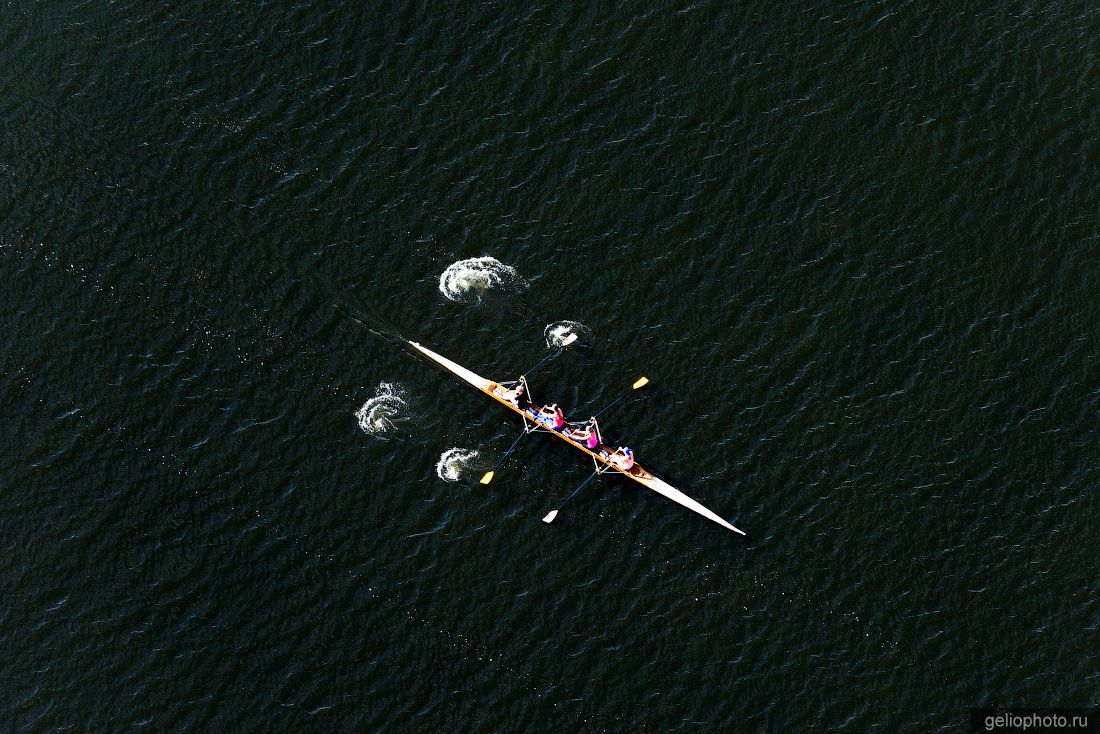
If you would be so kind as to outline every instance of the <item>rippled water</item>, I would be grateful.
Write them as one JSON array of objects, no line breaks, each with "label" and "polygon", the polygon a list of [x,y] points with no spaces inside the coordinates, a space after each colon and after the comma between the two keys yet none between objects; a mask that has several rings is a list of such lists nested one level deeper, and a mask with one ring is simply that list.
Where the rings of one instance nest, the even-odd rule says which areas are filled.
[{"label": "rippled water", "polygon": [[[73,2],[9,2],[0,25],[0,255],[4,322],[0,397],[7,409],[0,457],[1,709],[13,730],[724,731],[957,731],[974,704],[1100,705],[1097,418],[1100,413],[1096,53],[1100,16],[1091,4],[708,3],[602,8],[536,2],[471,6]],[[609,479],[580,495],[551,527],[540,521],[588,472],[569,448],[535,438],[508,459],[489,488],[476,483],[481,464],[448,483],[435,470],[448,448],[471,448],[489,466],[520,429],[500,408],[381,337],[393,327],[490,378],[509,379],[545,355],[548,324],[583,323],[586,343],[539,370],[535,394],[585,416],[646,374],[653,385],[600,420],[606,431],[693,496],[749,532],[747,543],[640,489]],[[384,442],[363,432],[355,415],[384,383],[401,384],[418,417]],[[438,287],[449,265],[486,256],[515,271],[527,288],[468,282],[480,297],[449,300]]]}]

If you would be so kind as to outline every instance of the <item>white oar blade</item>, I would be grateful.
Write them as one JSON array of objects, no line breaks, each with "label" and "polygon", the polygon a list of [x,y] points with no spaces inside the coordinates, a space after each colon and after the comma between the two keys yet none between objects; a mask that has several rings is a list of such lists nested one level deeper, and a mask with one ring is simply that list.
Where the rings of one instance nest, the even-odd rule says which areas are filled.
[{"label": "white oar blade", "polygon": [[488,485],[492,480],[494,476],[495,472],[493,471],[487,471],[483,476],[479,482],[484,485]]},{"label": "white oar blade", "polygon": [[571,333],[566,336],[562,339],[560,346],[563,347],[567,346],[575,342],[578,338],[576,334]]},{"label": "white oar blade", "polygon": [[548,523],[552,523],[558,514],[558,510],[554,510],[545,515],[542,522]]}]

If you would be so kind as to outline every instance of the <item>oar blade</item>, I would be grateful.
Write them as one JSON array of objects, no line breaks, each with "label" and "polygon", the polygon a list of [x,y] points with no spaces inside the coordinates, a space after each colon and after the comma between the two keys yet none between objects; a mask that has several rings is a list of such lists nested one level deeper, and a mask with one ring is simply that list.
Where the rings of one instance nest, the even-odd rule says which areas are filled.
[{"label": "oar blade", "polygon": [[552,523],[558,514],[558,510],[553,510],[542,518],[543,522],[548,523]]},{"label": "oar blade", "polygon": [[570,333],[561,340],[560,346],[563,347],[570,345],[576,341],[579,337],[574,333]]},{"label": "oar blade", "polygon": [[495,474],[492,470],[485,473],[479,482],[483,485],[488,485],[492,480]]},{"label": "oar blade", "polygon": [[633,383],[633,389],[639,389],[643,387],[649,383],[649,378],[643,376]]}]

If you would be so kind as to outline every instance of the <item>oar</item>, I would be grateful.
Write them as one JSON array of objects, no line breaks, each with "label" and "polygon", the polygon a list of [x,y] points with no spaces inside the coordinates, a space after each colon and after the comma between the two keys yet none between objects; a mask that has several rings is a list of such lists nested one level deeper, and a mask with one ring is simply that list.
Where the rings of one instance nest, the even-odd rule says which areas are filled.
[{"label": "oar", "polygon": [[584,480],[566,499],[557,510],[553,510],[546,515],[542,520],[546,523],[552,523],[562,509],[575,497],[594,479],[603,472],[596,471]]},{"label": "oar", "polygon": [[545,356],[532,367],[522,374],[526,375],[531,373],[536,368],[548,360],[560,354],[564,349],[566,347],[576,341],[578,337],[576,334],[570,333],[564,337],[558,348],[556,350]]},{"label": "oar", "polygon": [[480,481],[481,484],[488,485],[492,480],[495,474],[495,471],[517,446],[520,441],[528,432],[525,427],[525,429],[506,452],[502,455],[492,469],[484,474]]},{"label": "oar", "polygon": [[634,382],[630,390],[599,411],[593,416],[594,418],[613,407],[631,395],[634,391],[643,387],[649,383],[649,379],[643,376]]}]

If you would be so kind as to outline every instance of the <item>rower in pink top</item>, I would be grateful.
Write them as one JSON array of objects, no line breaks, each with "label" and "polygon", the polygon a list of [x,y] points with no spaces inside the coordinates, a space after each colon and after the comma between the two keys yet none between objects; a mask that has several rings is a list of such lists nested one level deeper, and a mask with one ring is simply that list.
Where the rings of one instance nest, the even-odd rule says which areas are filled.
[{"label": "rower in pink top", "polygon": [[577,428],[570,428],[567,432],[568,437],[574,440],[579,441],[590,450],[595,450],[600,444],[600,438],[597,425],[593,417],[581,427]]}]

